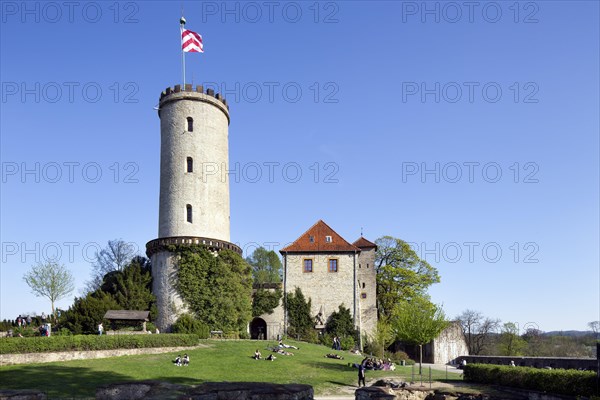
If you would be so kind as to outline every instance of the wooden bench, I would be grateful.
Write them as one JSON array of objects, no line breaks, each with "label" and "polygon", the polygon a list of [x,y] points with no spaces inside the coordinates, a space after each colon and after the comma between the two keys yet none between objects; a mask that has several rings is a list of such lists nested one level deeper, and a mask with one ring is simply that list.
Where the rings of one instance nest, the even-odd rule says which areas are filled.
[{"label": "wooden bench", "polygon": [[211,338],[216,337],[223,338],[223,331],[221,330],[214,330],[210,331],[210,336]]}]

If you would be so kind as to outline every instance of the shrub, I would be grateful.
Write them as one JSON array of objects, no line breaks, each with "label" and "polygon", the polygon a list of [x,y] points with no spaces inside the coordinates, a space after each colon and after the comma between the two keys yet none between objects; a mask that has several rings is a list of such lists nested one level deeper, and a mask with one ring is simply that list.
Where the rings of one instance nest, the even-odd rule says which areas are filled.
[{"label": "shrub", "polygon": [[402,351],[398,351],[394,353],[390,353],[388,356],[391,360],[399,364],[402,361],[406,362],[404,363],[410,366],[409,361],[412,361],[406,352]]},{"label": "shrub", "polygon": [[123,335],[105,336],[88,335],[62,336],[19,338],[4,338],[0,339],[0,354],[25,353],[41,353],[46,352],[69,351],[105,350],[120,349],[144,348],[167,347],[194,346],[198,344],[199,336],[191,334],[161,334],[159,335]]},{"label": "shrub", "polygon": [[339,306],[338,311],[334,311],[330,316],[326,324],[326,328],[325,329],[327,333],[336,336],[342,337],[346,336],[350,336],[354,337],[357,333],[354,327],[353,319],[351,315],[350,310],[342,305]]},{"label": "shrub", "polygon": [[0,331],[4,331],[5,332],[16,327],[16,323],[14,321],[6,319],[1,322],[0,323]]},{"label": "shrub", "polygon": [[110,294],[98,290],[80,298],[76,298],[72,306],[66,311],[62,315],[60,319],[60,325],[67,328],[76,334],[93,334],[97,333],[98,323],[103,322],[105,327],[108,327],[108,321],[103,320],[105,313],[109,310],[120,310],[122,308]]},{"label": "shrub", "polygon": [[537,390],[557,394],[588,396],[598,394],[596,388],[596,372],[558,369],[553,370],[539,369],[527,367],[516,367],[492,365],[473,364],[464,366],[464,379],[469,382],[495,384],[505,386],[533,390]]},{"label": "shrub", "polygon": [[379,355],[383,354],[383,347],[382,345],[371,340],[368,340],[364,341],[364,349],[363,353],[368,354],[373,356],[375,355]]},{"label": "shrub", "polygon": [[239,332],[232,330],[228,330],[230,331],[224,331],[223,334],[223,338],[227,339],[238,340],[240,337]]},{"label": "shrub", "polygon": [[333,335],[331,335],[327,333],[319,333],[318,336],[319,344],[329,347],[332,347],[333,343]]},{"label": "shrub", "polygon": [[299,340],[301,339],[313,343],[318,343],[318,335],[314,328],[314,322],[311,316],[311,299],[306,300],[306,299],[300,288],[296,287],[295,292],[287,294],[285,305],[285,309],[288,314],[288,335],[293,338]]},{"label": "shrub", "polygon": [[180,316],[175,324],[173,324],[172,329],[173,333],[188,334],[196,334],[199,338],[204,339],[208,338],[210,335],[210,330],[208,326],[200,321],[196,319],[192,316],[188,314],[184,314]]},{"label": "shrub", "polygon": [[340,343],[342,350],[350,350],[354,348],[355,346],[355,341],[353,337],[350,336],[340,337]]},{"label": "shrub", "polygon": [[55,332],[52,333],[52,335],[61,336],[73,336],[73,334],[69,329],[65,328],[61,328]]},{"label": "shrub", "polygon": [[23,337],[29,337],[40,336],[40,333],[38,329],[26,327],[16,327],[14,328],[13,329],[13,336],[17,337],[19,334]]}]

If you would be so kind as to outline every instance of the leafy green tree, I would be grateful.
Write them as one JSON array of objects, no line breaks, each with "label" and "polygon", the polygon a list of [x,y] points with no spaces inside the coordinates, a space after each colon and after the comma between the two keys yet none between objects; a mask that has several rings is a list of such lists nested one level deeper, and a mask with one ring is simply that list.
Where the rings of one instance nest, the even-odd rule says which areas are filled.
[{"label": "leafy green tree", "polygon": [[216,256],[208,250],[202,246],[172,246],[171,250],[179,254],[178,271],[175,287],[196,318],[211,328],[225,331],[244,332],[252,315],[252,281],[251,268],[245,260],[236,253],[228,250],[222,250]]},{"label": "leafy green tree", "polygon": [[330,316],[327,322],[325,327],[325,331],[330,334],[341,338],[348,337],[355,337],[357,332],[354,326],[353,318],[352,317],[349,308],[346,308],[342,303],[339,307],[338,311],[334,311]]},{"label": "leafy green tree", "polygon": [[31,268],[23,277],[24,280],[31,289],[32,292],[38,297],[45,297],[49,299],[51,303],[52,316],[56,316],[55,307],[55,302],[65,297],[74,291],[74,279],[72,273],[63,265],[53,262],[47,262],[45,263],[39,263]]},{"label": "leafy green tree", "polygon": [[383,317],[378,319],[376,329],[373,336],[373,340],[375,343],[377,349],[381,349],[381,358],[384,359],[385,350],[393,341],[395,339],[394,330],[390,322],[389,317]]},{"label": "leafy green tree", "polygon": [[103,282],[101,290],[112,295],[117,302],[123,309],[130,310],[151,310],[151,320],[155,317],[156,310],[155,305],[156,298],[152,292],[152,275],[149,260],[143,257],[134,257],[130,264],[124,267],[122,271],[114,271],[109,273],[104,276]]},{"label": "leafy green tree", "polygon": [[80,298],[76,298],[73,305],[61,315],[60,323],[75,334],[96,334],[98,323],[103,322],[103,318],[107,310],[120,310],[122,308],[111,295],[100,290]]},{"label": "leafy green tree", "polygon": [[257,288],[253,296],[252,307],[252,316],[257,317],[264,314],[272,314],[275,308],[278,306],[282,296],[282,291],[278,289],[274,291],[270,291],[262,288]]},{"label": "leafy green tree", "polygon": [[278,255],[273,251],[268,251],[262,247],[258,247],[246,260],[252,268],[252,275],[255,283],[277,283],[281,282],[282,268],[282,264]]},{"label": "leafy green tree", "polygon": [[310,337],[310,334],[313,328],[313,319],[311,315],[311,299],[306,300],[306,299],[300,288],[296,287],[295,292],[286,294],[285,308],[287,313],[288,329],[288,335],[303,338]]},{"label": "leafy green tree", "polygon": [[441,281],[437,270],[424,260],[421,260],[414,250],[405,241],[389,236],[384,236],[375,241],[377,247],[375,266],[377,273],[377,299],[379,316],[390,316],[395,304],[400,300],[407,300],[417,296],[424,295],[430,285]]},{"label": "leafy green tree", "polygon": [[499,345],[500,349],[500,355],[509,356],[513,356],[522,355],[527,346],[527,342],[519,336],[519,329],[516,323],[510,322],[505,322],[503,326],[502,332],[500,336],[500,341]]},{"label": "leafy green tree", "polygon": [[434,304],[425,296],[414,296],[409,300],[401,300],[394,309],[391,320],[397,339],[408,344],[418,345],[420,350],[419,359],[419,373],[422,374],[422,346],[430,342],[437,337],[448,325],[443,309],[439,306]]}]

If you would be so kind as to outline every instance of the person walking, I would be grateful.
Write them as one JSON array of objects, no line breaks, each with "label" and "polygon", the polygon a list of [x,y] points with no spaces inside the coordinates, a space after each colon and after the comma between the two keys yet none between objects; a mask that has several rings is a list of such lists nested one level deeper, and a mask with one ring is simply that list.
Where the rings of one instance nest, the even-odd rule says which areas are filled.
[{"label": "person walking", "polygon": [[102,336],[103,331],[103,327],[102,323],[99,323],[98,328],[98,335],[101,336]]},{"label": "person walking", "polygon": [[365,368],[363,364],[361,363],[358,368],[358,387],[360,387],[362,382],[363,387],[366,386],[365,379]]}]

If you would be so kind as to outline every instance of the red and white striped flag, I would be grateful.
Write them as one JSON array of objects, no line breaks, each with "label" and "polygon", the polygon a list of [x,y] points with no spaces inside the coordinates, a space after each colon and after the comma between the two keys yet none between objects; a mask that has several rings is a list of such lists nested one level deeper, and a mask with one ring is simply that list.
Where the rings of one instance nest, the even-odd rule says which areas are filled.
[{"label": "red and white striped flag", "polygon": [[187,30],[182,28],[181,33],[182,41],[181,39],[182,47],[183,52],[196,52],[203,53],[203,47],[202,36],[199,34],[190,30]]}]

